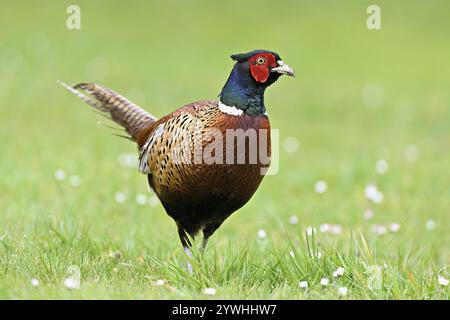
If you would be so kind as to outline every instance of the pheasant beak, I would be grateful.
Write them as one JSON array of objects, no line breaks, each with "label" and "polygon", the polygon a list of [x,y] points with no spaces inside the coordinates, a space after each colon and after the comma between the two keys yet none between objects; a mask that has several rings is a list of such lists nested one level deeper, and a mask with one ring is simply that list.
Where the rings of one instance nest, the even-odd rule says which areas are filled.
[{"label": "pheasant beak", "polygon": [[295,74],[293,69],[288,65],[283,62],[285,61],[279,60],[276,62],[278,63],[278,67],[273,68],[272,67],[271,72],[276,72],[290,76],[295,77]]}]

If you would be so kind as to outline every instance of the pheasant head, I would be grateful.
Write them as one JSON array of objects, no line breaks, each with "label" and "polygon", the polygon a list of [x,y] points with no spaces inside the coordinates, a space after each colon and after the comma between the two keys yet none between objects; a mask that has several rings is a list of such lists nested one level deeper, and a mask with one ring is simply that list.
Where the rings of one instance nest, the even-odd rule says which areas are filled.
[{"label": "pheasant head", "polygon": [[278,80],[279,77],[283,75],[294,76],[294,72],[292,68],[287,65],[276,52],[265,50],[255,50],[247,53],[235,54],[230,57],[236,62],[230,75],[220,94],[220,101],[227,106],[238,108],[248,115],[254,115],[265,114],[266,110],[264,104],[264,93],[266,88]]}]

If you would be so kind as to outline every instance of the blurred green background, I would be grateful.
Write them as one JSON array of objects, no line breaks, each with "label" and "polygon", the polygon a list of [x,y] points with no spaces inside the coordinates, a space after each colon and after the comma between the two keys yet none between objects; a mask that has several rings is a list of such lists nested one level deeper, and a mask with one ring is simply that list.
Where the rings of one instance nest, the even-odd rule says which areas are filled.
[{"label": "blurred green background", "polygon": [[[89,81],[100,83],[124,95],[158,117],[192,101],[216,98],[233,65],[230,54],[262,48],[276,51],[296,72],[296,79],[283,78],[266,92],[266,104],[273,128],[280,129],[280,169],[277,175],[267,177],[250,203],[230,218],[211,240],[211,252],[233,243],[253,247],[258,229],[265,229],[273,250],[286,246],[285,231],[300,236],[306,227],[327,223],[340,224],[345,231],[328,242],[349,245],[351,229],[363,232],[373,250],[393,263],[399,262],[398,252],[424,253],[430,256],[422,272],[442,268],[445,274],[449,263],[450,165],[450,1],[375,1],[381,8],[382,30],[368,30],[366,8],[374,1],[171,1],[10,1],[1,3],[0,16],[0,238],[3,244],[0,248],[0,297],[63,297],[65,293],[30,293],[28,279],[38,274],[51,288],[69,262],[83,264],[81,256],[59,253],[54,229],[63,235],[79,228],[97,248],[87,255],[92,257],[108,248],[121,251],[132,260],[144,252],[163,257],[180,248],[175,226],[160,206],[141,206],[134,201],[137,194],[149,194],[146,178],[138,174],[136,169],[122,166],[118,160],[124,154],[137,152],[133,143],[112,136],[110,130],[96,124],[105,121],[56,83],[57,79],[70,83]],[[75,3],[81,7],[81,30],[66,29],[67,6]],[[363,189],[372,182],[384,193],[384,202],[375,205],[366,199]],[[374,225],[395,223],[401,224],[400,232],[381,236],[371,231]],[[314,184],[319,180],[327,181],[328,189],[323,195],[314,191]],[[390,166],[386,173],[378,175],[374,164],[382,159]],[[65,170],[67,178],[60,182],[54,176],[57,169]],[[78,176],[82,183],[76,188],[70,184],[70,176]],[[124,204],[114,201],[117,191],[127,196]],[[290,215],[298,216],[299,226],[288,225]],[[370,208],[374,213],[372,220],[364,220],[363,213]],[[53,254],[60,258],[53,265],[48,260]],[[437,227],[426,230],[431,219]],[[225,297],[239,297],[239,293],[232,293]],[[125,289],[115,295],[123,298]]]}]

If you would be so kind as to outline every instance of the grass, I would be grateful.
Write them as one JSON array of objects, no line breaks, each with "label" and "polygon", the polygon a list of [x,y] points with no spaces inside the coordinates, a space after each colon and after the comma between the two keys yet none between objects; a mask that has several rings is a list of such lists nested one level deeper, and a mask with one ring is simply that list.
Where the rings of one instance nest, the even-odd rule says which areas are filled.
[{"label": "grass", "polygon": [[[0,17],[0,299],[82,299],[107,298],[142,299],[178,298],[345,299],[449,299],[448,287],[438,285],[438,274],[449,279],[449,183],[448,165],[450,157],[449,122],[450,48],[445,30],[449,29],[448,2],[377,1],[382,9],[382,31],[370,31],[365,28],[367,1],[331,3],[282,2],[275,7],[283,13],[274,12],[270,1],[214,3],[203,1],[167,3],[137,2],[123,7],[120,2],[79,1],[82,12],[82,30],[70,31],[65,28],[66,8],[71,2],[47,2],[3,5]],[[70,83],[88,80],[106,84],[160,117],[187,102],[216,97],[232,66],[229,54],[261,47],[275,50],[297,71],[297,79],[281,79],[265,96],[273,127],[280,129],[280,171],[266,178],[252,200],[223,224],[203,254],[194,250],[194,275],[185,272],[186,258],[177,238],[175,225],[148,189],[146,178],[117,160],[124,154],[136,154],[135,145],[111,135],[111,131],[95,124],[100,118],[55,83],[57,79]],[[80,267],[81,288],[72,291],[63,286],[70,266]],[[384,201],[378,205],[365,199],[364,188],[374,182],[384,195]],[[380,235],[372,231],[374,225],[387,225],[398,222],[401,230]],[[325,223],[343,226],[341,234],[320,233],[319,226]],[[377,96],[377,87],[382,89],[380,106],[366,106],[362,96]],[[289,154],[282,145],[289,136],[299,141],[299,149]],[[416,161],[407,161],[404,152],[412,144],[420,151]],[[390,167],[384,175],[376,174],[375,162],[384,158]],[[381,266],[381,287],[371,286],[374,276],[371,266]],[[317,180],[326,180],[329,189],[321,195],[313,190]],[[139,205],[134,199],[143,193],[153,205]],[[70,184],[71,176],[79,176],[82,182],[77,188]],[[204,295],[203,288],[217,288],[216,296]],[[67,173],[64,180],[54,179],[58,168]],[[342,276],[334,279],[333,272],[341,266],[346,270]],[[114,201],[117,192],[125,193],[124,204]],[[348,287],[348,296],[338,296],[338,287]],[[370,208],[375,216],[367,221],[362,214]],[[318,233],[308,236],[307,227],[315,226]],[[319,285],[322,277],[330,279],[329,287]],[[425,227],[430,219],[437,224],[431,231]],[[290,216],[297,215],[298,225],[289,224]],[[308,289],[299,288],[299,281],[308,281]],[[258,238],[259,229],[265,229],[266,239]],[[33,278],[40,280],[37,288],[30,285]],[[160,279],[166,280],[163,286],[153,284]]]}]

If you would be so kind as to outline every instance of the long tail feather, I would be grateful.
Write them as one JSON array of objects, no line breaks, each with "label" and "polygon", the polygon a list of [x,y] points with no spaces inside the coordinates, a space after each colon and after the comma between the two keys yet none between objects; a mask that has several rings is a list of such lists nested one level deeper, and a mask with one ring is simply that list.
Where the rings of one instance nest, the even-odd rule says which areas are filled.
[{"label": "long tail feather", "polygon": [[94,83],[80,83],[73,86],[70,86],[60,81],[58,81],[62,86],[88,104],[123,127],[135,142],[138,134],[142,128],[144,128],[156,121],[156,118],[138,106],[121,95],[112,90]]}]

